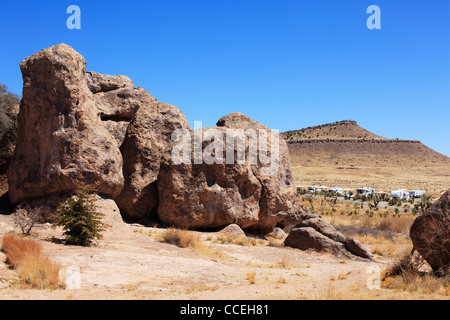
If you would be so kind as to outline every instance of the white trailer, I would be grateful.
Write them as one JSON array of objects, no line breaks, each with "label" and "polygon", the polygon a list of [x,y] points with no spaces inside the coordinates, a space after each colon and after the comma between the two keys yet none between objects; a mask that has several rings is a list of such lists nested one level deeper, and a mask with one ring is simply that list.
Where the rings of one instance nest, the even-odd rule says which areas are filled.
[{"label": "white trailer", "polygon": [[426,191],[424,190],[412,190],[409,192],[409,196],[413,198],[422,198],[426,193]]},{"label": "white trailer", "polygon": [[321,192],[322,190],[323,189],[319,186],[309,186],[308,189],[309,192],[312,193],[317,192]]},{"label": "white trailer", "polygon": [[392,193],[391,194],[391,197],[397,200],[402,200],[404,199],[409,200],[410,196],[410,194],[407,190],[401,189],[390,192]]},{"label": "white trailer", "polygon": [[375,193],[375,189],[373,188],[369,188],[363,187],[365,188],[358,188],[356,189],[356,193],[359,195],[373,195]]},{"label": "white trailer", "polygon": [[327,191],[332,192],[334,192],[339,195],[342,195],[343,193],[343,189],[338,187],[335,187],[331,188]]}]

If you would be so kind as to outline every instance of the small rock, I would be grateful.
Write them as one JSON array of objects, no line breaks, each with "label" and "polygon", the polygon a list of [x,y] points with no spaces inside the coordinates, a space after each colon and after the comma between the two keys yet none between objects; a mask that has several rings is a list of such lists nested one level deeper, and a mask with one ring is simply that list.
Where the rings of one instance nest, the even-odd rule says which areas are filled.
[{"label": "small rock", "polygon": [[226,227],[218,232],[218,234],[226,236],[229,239],[236,239],[246,237],[246,236],[245,232],[237,225],[235,224],[231,224]]},{"label": "small rock", "polygon": [[287,235],[281,228],[277,227],[270,233],[266,236],[269,237],[277,239],[285,239]]},{"label": "small rock", "polygon": [[327,220],[320,218],[312,218],[303,221],[298,224],[297,227],[311,227],[313,228],[320,233],[333,240],[339,242],[343,243],[345,240],[345,236],[341,233],[336,230]]},{"label": "small rock", "polygon": [[346,250],[355,255],[363,258],[370,259],[372,260],[373,258],[372,254],[363,247],[363,246],[356,238],[352,237],[347,237],[344,243]]},{"label": "small rock", "polygon": [[321,252],[326,252],[331,253],[337,256],[342,256],[351,257],[346,252],[344,244],[335,241],[318,232],[314,228],[310,227],[299,227],[293,229],[285,240],[284,244],[287,246],[304,250],[312,249]]}]

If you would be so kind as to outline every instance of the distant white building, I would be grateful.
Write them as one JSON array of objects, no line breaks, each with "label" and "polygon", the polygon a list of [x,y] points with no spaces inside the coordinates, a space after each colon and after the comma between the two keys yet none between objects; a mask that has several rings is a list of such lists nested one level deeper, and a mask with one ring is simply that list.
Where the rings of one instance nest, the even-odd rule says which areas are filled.
[{"label": "distant white building", "polygon": [[311,193],[318,192],[322,191],[322,188],[319,186],[310,186],[309,185],[308,190]]},{"label": "distant white building", "polygon": [[409,192],[409,196],[413,198],[422,198],[426,193],[426,191],[424,190],[412,190]]},{"label": "distant white building", "polygon": [[391,192],[391,197],[397,200],[402,200],[404,199],[409,200],[410,196],[410,194],[407,190],[403,189],[399,189]]},{"label": "distant white building", "polygon": [[361,195],[373,195],[375,193],[375,189],[373,188],[369,188],[366,187],[362,188],[357,188],[356,190],[356,194]]},{"label": "distant white building", "polygon": [[335,192],[337,194],[342,195],[343,193],[343,189],[338,187],[335,187],[331,188],[327,191],[331,192]]}]

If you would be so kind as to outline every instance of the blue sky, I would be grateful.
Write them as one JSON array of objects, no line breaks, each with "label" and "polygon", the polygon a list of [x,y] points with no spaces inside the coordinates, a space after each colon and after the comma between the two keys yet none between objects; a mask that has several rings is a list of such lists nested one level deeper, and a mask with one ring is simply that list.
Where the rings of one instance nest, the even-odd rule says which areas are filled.
[{"label": "blue sky", "polygon": [[[415,139],[450,157],[450,0],[411,1],[349,0],[214,0],[78,1],[2,1],[0,7],[0,28],[3,32],[0,44],[0,81],[16,93],[21,94],[22,82],[19,64],[23,59],[44,48],[63,42],[69,44],[86,58],[89,70],[107,74],[124,74],[133,79],[136,85],[146,89],[159,100],[180,107],[193,127],[194,121],[203,121],[204,126],[213,126],[219,118],[232,112],[239,111],[272,128],[284,131],[348,119],[357,120],[360,125],[377,134],[390,138]],[[381,8],[381,30],[370,30],[366,27],[367,7],[374,4]],[[81,30],[68,30],[66,8],[73,3],[81,8]]]}]

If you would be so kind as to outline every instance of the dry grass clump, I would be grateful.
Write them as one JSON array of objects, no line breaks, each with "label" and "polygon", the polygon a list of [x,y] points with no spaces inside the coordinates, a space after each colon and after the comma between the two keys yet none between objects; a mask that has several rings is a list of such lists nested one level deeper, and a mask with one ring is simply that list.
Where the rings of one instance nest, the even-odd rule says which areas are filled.
[{"label": "dry grass clump", "polygon": [[226,244],[231,244],[243,246],[267,246],[266,241],[259,239],[244,236],[242,237],[232,237],[228,235],[224,234],[220,235],[218,235],[214,241],[215,243]]},{"label": "dry grass clump", "polygon": [[287,255],[283,255],[281,258],[281,260],[279,262],[279,266],[284,269],[287,269],[292,268],[291,260],[290,259]]},{"label": "dry grass clump", "polygon": [[435,276],[428,272],[421,271],[422,265],[419,263],[412,260],[410,253],[400,258],[385,271],[382,280],[382,288],[407,291],[410,293],[425,294],[436,294],[447,297],[450,296],[450,276],[440,277]]},{"label": "dry grass clump", "polygon": [[41,256],[26,255],[20,263],[16,269],[19,277],[28,285],[34,288],[43,289],[62,288],[63,286],[60,280],[59,275],[60,269],[60,265],[52,261],[49,257],[40,255]]},{"label": "dry grass clump", "polygon": [[2,241],[2,251],[5,253],[7,260],[6,262],[13,268],[17,268],[20,262],[27,256],[40,256],[42,248],[40,243],[34,240],[20,237],[13,234],[8,234],[3,236]]},{"label": "dry grass clump", "polygon": [[411,252],[412,246],[411,244],[400,245],[392,243],[385,243],[387,244],[382,244],[375,246],[371,249],[372,254],[384,257],[398,258],[402,257],[405,253],[406,252]]},{"label": "dry grass clump", "polygon": [[[319,291],[319,293],[310,297],[306,297],[306,299],[317,300],[376,300],[383,299],[376,290],[370,291],[365,290],[361,291],[361,290],[347,287],[343,288],[338,284],[336,284],[335,279],[330,279],[330,281],[327,289]],[[343,280],[342,278],[337,280]]]},{"label": "dry grass clump", "polygon": [[173,228],[169,228],[164,232],[160,235],[160,241],[174,245],[175,245],[181,248],[188,248],[195,252],[208,256],[212,258],[220,258],[225,259],[229,258],[226,254],[208,246],[205,242],[201,240],[199,236],[192,232],[186,230],[182,230]]},{"label": "dry grass clump", "polygon": [[13,234],[8,234],[2,237],[2,250],[5,254],[9,265],[16,270],[19,277],[27,285],[33,288],[42,289],[49,289],[62,288],[63,286],[59,278],[60,266],[48,257],[42,254],[42,246],[38,241],[17,236]]},{"label": "dry grass clump", "polygon": [[254,272],[249,272],[246,274],[247,280],[248,280],[250,284],[256,284],[257,280],[256,282],[256,273]]},{"label": "dry grass clump", "polygon": [[200,241],[199,237],[190,232],[186,230],[182,230],[173,228],[169,228],[163,233],[162,237],[162,241],[170,244],[175,245],[181,248],[193,247]]}]

